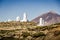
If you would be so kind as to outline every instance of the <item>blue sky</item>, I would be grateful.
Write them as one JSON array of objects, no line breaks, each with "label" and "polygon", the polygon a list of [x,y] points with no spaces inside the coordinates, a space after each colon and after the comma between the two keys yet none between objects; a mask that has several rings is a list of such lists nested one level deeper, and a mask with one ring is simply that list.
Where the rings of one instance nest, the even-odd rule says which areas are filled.
[{"label": "blue sky", "polygon": [[15,20],[16,17],[19,16],[20,16],[21,20],[23,16],[24,11],[25,12],[27,13],[28,20],[31,20],[40,15],[47,12],[52,10],[58,13],[59,15],[60,13],[60,0],[0,0],[0,21],[7,21],[8,19]]}]

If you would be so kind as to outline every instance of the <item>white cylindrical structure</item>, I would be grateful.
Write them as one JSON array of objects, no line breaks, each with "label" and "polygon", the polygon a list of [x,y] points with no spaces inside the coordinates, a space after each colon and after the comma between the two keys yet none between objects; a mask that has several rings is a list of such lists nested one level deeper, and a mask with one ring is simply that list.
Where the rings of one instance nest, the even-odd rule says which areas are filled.
[{"label": "white cylindrical structure", "polygon": [[39,20],[39,24],[40,26],[44,26],[44,21],[41,17]]},{"label": "white cylindrical structure", "polygon": [[40,20],[40,25],[43,25],[43,21],[41,17]]},{"label": "white cylindrical structure", "polygon": [[18,15],[16,18],[16,21],[20,21],[20,17]]},{"label": "white cylindrical structure", "polygon": [[27,22],[27,15],[28,14],[24,13],[23,18],[23,22]]}]

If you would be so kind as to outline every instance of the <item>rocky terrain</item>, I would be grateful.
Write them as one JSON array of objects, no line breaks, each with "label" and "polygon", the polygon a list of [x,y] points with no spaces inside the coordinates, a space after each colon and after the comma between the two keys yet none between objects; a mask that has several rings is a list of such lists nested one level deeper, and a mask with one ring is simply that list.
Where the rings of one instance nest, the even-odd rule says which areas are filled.
[{"label": "rocky terrain", "polygon": [[13,22],[0,22],[0,40],[60,40],[60,23],[53,24],[48,26],[36,26],[36,23],[32,22],[17,22],[11,21]]}]

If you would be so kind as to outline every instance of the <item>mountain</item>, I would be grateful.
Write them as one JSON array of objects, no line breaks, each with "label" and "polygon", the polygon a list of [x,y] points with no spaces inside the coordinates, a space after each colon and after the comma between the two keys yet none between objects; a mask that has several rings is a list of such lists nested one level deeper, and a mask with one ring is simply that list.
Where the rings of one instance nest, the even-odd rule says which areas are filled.
[{"label": "mountain", "polygon": [[51,11],[48,12],[43,14],[39,16],[32,20],[34,22],[39,23],[39,18],[43,18],[45,22],[45,25],[48,25],[58,23],[60,22],[60,15],[55,12]]}]

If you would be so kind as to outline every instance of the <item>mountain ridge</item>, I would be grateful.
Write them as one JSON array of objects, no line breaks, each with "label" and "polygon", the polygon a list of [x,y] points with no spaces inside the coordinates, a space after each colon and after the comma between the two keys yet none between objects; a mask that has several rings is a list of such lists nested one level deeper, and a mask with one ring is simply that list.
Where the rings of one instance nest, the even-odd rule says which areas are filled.
[{"label": "mountain ridge", "polygon": [[43,18],[45,21],[47,26],[48,25],[58,23],[60,22],[60,15],[58,13],[51,11],[48,12],[43,14],[37,17],[30,21],[36,22],[34,23],[39,23],[39,18]]}]

